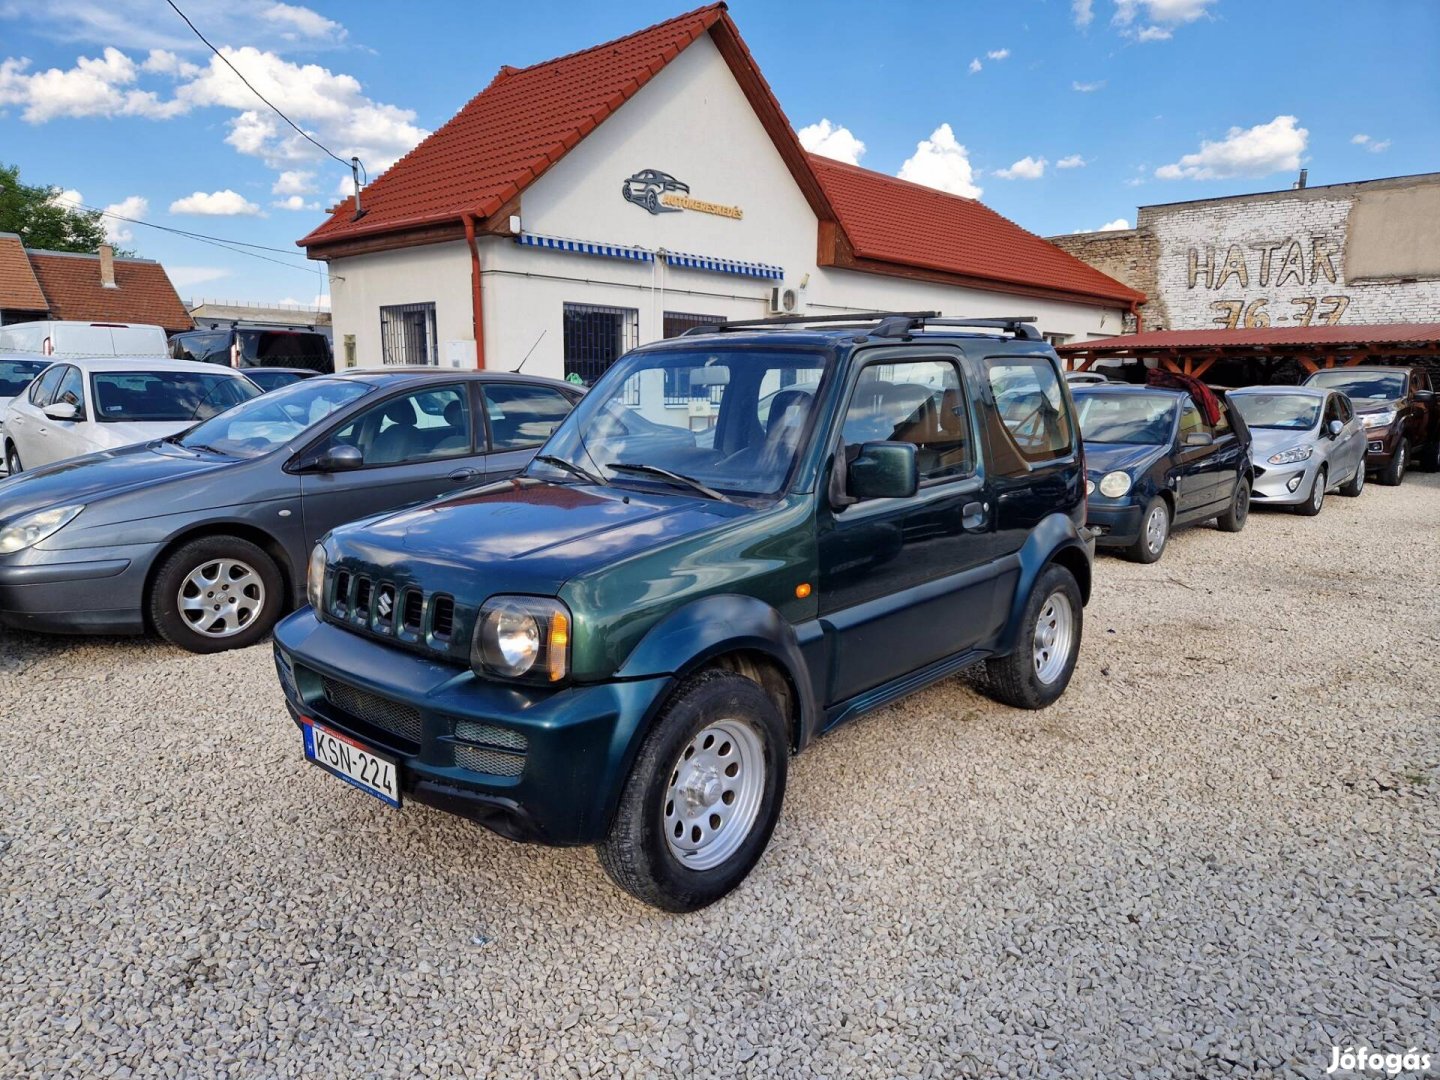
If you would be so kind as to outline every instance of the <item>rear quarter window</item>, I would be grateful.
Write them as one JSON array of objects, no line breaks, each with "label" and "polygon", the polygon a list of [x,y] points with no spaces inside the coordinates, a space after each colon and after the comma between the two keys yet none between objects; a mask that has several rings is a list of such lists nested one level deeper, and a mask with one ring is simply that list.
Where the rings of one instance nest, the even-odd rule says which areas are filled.
[{"label": "rear quarter window", "polygon": [[1040,465],[1069,456],[1074,450],[1075,429],[1069,401],[1052,359],[1041,355],[989,357],[986,362],[995,408],[982,411],[993,458],[992,468],[1003,475],[1025,474]]}]

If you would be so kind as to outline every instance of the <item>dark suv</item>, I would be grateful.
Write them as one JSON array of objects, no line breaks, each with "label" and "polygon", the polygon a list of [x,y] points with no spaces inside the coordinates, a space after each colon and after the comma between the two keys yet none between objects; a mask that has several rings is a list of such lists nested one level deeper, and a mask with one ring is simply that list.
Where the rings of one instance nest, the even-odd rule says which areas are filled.
[{"label": "dark suv", "polygon": [[397,808],[405,798],[462,814],[510,838],[560,845],[595,844],[610,877],[642,900],[673,912],[699,909],[736,887],[763,853],[780,811],[789,756],[841,723],[982,662],[990,694],[1008,705],[1041,709],[1063,693],[1076,663],[1094,552],[1085,527],[1085,476],[1079,435],[1056,355],[1025,320],[949,321],[913,314],[730,324],[632,350],[598,381],[519,478],[334,531],[313,550],[308,581],[311,606],[282,622],[274,638],[277,669],[308,758]]},{"label": "dark suv", "polygon": [[334,373],[334,365],[330,337],[323,331],[291,327],[253,327],[216,327],[179,333],[169,338],[170,356],[175,359],[212,363],[243,369],[274,367],[308,369],[320,374]]},{"label": "dark suv", "polygon": [[1367,441],[1365,469],[1378,473],[1378,482],[1391,486],[1399,485],[1412,460],[1428,471],[1440,468],[1440,402],[1436,402],[1428,371],[1419,366],[1366,366],[1335,367],[1315,372],[1306,379],[1304,385],[1343,392],[1350,398],[1363,426]]}]

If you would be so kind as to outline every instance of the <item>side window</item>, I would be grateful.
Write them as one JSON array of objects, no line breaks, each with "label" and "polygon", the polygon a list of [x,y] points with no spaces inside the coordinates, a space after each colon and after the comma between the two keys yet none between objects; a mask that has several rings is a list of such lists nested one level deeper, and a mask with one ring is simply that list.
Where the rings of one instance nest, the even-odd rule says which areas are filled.
[{"label": "side window", "polygon": [[1353,411],[1348,397],[1342,394],[1336,394],[1334,400],[1336,401],[1341,421],[1347,424],[1353,419]]},{"label": "side window", "polygon": [[331,436],[331,442],[354,446],[361,451],[365,466],[404,464],[466,455],[472,452],[473,420],[465,384],[425,388],[389,399],[361,413]]},{"label": "side window", "polygon": [[560,391],[547,387],[513,383],[485,383],[482,388],[494,450],[506,450],[533,447],[544,443],[570,412],[573,404]]},{"label": "side window", "polygon": [[1206,423],[1202,414],[1192,399],[1187,394],[1182,400],[1179,437],[1182,445],[1191,433],[1212,433],[1210,428]]},{"label": "side window", "polygon": [[974,470],[974,457],[966,402],[957,367],[953,361],[931,359],[866,366],[854,391],[843,427],[843,437],[848,457],[853,457],[862,443],[876,441],[897,441],[914,443],[921,484],[966,475]]},{"label": "side window", "polygon": [[1427,390],[1431,388],[1430,383],[1429,373],[1420,369],[1416,369],[1413,374],[1414,389],[1419,390]]},{"label": "side window", "polygon": [[1218,402],[1219,406],[1219,418],[1213,430],[1214,438],[1219,439],[1233,434],[1233,428],[1230,419],[1230,413],[1229,406],[1222,397]]},{"label": "side window", "polygon": [[1343,421],[1340,408],[1340,397],[1336,394],[1330,394],[1327,398],[1323,418],[1323,423],[1327,424],[1333,420],[1339,420]]},{"label": "side window", "polygon": [[64,370],[64,366],[55,366],[48,369],[33,383],[28,395],[28,399],[31,405],[41,408],[50,403],[51,397],[59,382]]},{"label": "side window", "polygon": [[55,399],[56,402],[64,402],[73,405],[77,411],[77,419],[83,419],[85,409],[84,398],[84,377],[78,368],[68,365],[64,370]]},{"label": "side window", "polygon": [[1024,474],[1033,466],[1065,457],[1072,451],[1074,441],[1073,422],[1070,406],[1052,362],[1044,356],[1002,356],[988,358],[987,365],[998,418],[986,417],[994,468],[1004,475]]}]

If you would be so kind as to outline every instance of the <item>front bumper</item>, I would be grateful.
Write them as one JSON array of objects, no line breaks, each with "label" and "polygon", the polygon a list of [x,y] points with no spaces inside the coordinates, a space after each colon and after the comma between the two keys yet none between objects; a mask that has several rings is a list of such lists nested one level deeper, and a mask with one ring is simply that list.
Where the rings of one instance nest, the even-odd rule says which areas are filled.
[{"label": "front bumper", "polygon": [[551,689],[491,682],[470,671],[387,646],[319,621],[308,607],[284,620],[275,630],[276,664],[292,720],[308,715],[370,744],[399,761],[402,797],[463,816],[512,839],[558,845],[590,844],[603,839],[640,740],[675,680],[670,676]]},{"label": "front bumper", "polygon": [[145,631],[142,600],[151,553],[138,557],[135,548],[89,548],[54,551],[33,548],[0,561],[0,624],[12,629],[50,633],[131,634]]},{"label": "front bumper", "polygon": [[1365,429],[1366,446],[1365,463],[1367,470],[1374,470],[1389,466],[1399,446],[1400,440],[1400,430],[1398,424],[1383,428]]},{"label": "front bumper", "polygon": [[1096,539],[1097,546],[1109,548],[1127,547],[1135,542],[1139,535],[1144,508],[1126,499],[1106,499],[1103,503],[1092,496],[1087,502],[1087,527],[1104,529]]},{"label": "front bumper", "polygon": [[1269,505],[1297,505],[1305,503],[1310,497],[1317,470],[1324,462],[1319,456],[1313,454],[1308,460],[1282,465],[1273,465],[1263,462],[1253,464],[1254,479],[1251,498]]}]

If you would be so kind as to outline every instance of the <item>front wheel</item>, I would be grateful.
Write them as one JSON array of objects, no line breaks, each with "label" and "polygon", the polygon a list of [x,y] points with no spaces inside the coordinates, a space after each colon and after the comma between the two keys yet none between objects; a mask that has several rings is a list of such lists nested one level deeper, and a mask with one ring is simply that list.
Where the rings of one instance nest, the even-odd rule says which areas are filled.
[{"label": "front wheel", "polygon": [[159,634],[170,643],[196,653],[211,653],[252,645],[270,631],[283,607],[283,580],[275,563],[267,553],[251,542],[231,536],[213,536],[193,540],[181,546],[165,560],[155,578],[149,601],[151,620]]},{"label": "front wheel", "polygon": [[1070,681],[1078,656],[1083,624],[1083,604],[1078,584],[1072,574],[1062,566],[1052,564],[1043,571],[1033,587],[1025,608],[1016,649],[1009,656],[987,660],[986,667],[990,695],[1002,703],[1018,708],[1039,709],[1048,706],[1061,696]]},{"label": "front wheel", "polygon": [[1339,488],[1339,492],[1342,496],[1351,498],[1359,496],[1364,488],[1366,480],[1366,466],[1363,454],[1351,479]]},{"label": "front wheel", "polygon": [[1241,476],[1237,480],[1229,508],[1217,518],[1217,525],[1221,531],[1237,533],[1243,529],[1247,520],[1250,503],[1251,489],[1250,482]]},{"label": "front wheel", "polygon": [[647,904],[671,912],[691,912],[715,902],[738,886],[763,854],[778,819],[786,782],[789,743],[785,722],[774,702],[756,682],[729,671],[710,669],[682,683],[647,736],[623,790],[613,824],[597,852],[602,867],[617,885]]},{"label": "front wheel", "polygon": [[1122,552],[1128,560],[1146,564],[1154,563],[1159,560],[1167,543],[1170,530],[1170,515],[1168,505],[1164,499],[1158,496],[1148,502],[1143,515],[1140,533],[1131,545]]},{"label": "front wheel", "polygon": [[1301,516],[1317,516],[1323,507],[1328,481],[1328,471],[1322,466],[1317,472],[1312,484],[1312,488],[1309,496],[1302,504],[1297,504],[1294,508],[1295,513]]}]

